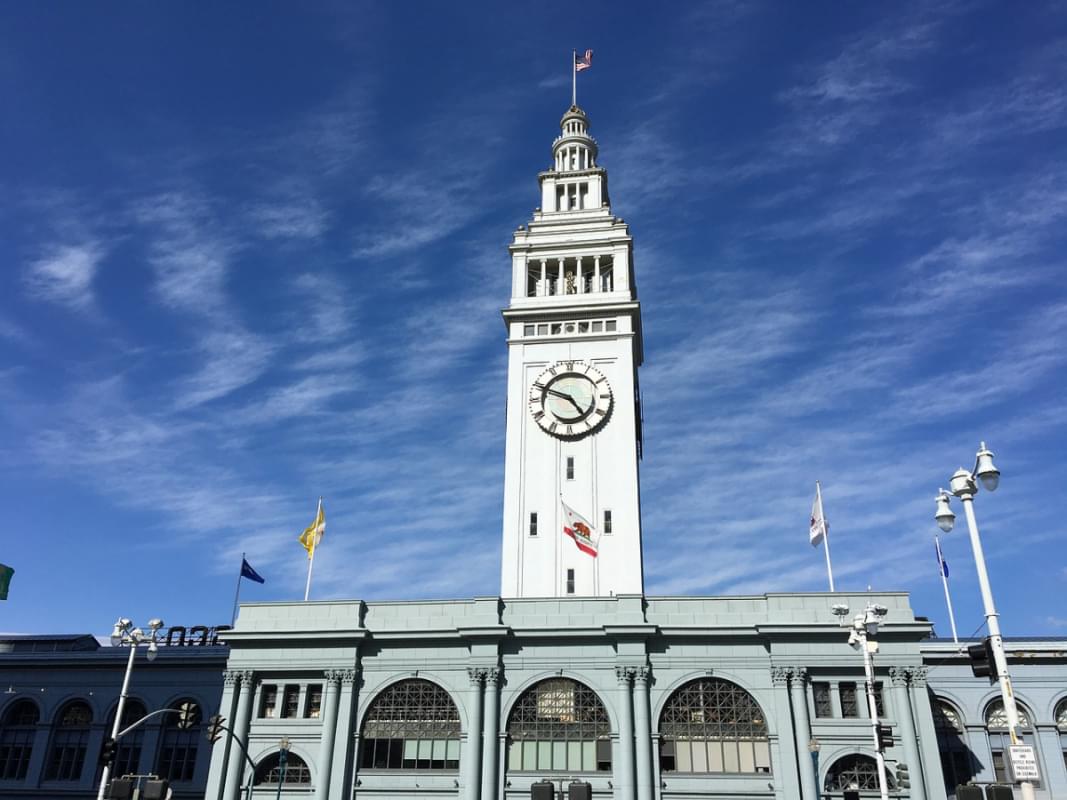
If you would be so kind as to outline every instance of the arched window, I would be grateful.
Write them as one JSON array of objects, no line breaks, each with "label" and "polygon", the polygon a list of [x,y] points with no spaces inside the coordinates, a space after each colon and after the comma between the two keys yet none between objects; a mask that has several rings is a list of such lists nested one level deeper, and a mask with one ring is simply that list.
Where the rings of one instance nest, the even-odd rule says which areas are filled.
[{"label": "arched window", "polygon": [[1055,724],[1060,734],[1060,745],[1065,767],[1067,767],[1067,699],[1063,699],[1057,706],[1054,713]]},{"label": "arched window", "polygon": [[[836,792],[849,789],[864,791],[878,791],[879,787],[877,761],[872,757],[860,754],[853,754],[842,757],[834,763],[828,771],[824,784],[824,790],[830,792]],[[893,780],[887,769],[886,781],[889,789],[893,789]]]},{"label": "arched window", "polygon": [[666,703],[660,718],[660,756],[661,770],[698,773],[767,773],[771,771],[767,726],[759,705],[749,693],[735,684],[719,678],[700,678],[684,685],[674,692]]},{"label": "arched window", "polygon": [[185,782],[193,780],[195,771],[199,742],[202,737],[201,730],[201,709],[195,701],[187,698],[171,704],[170,708],[176,709],[176,713],[163,714],[163,726],[156,771],[159,777],[174,782]]},{"label": "arched window", "polygon": [[964,727],[958,710],[948,702],[931,694],[930,699],[945,785],[951,794],[957,785],[969,783],[975,775],[974,761],[964,739]]},{"label": "arched window", "polygon": [[0,780],[25,780],[39,717],[39,711],[35,703],[29,700],[18,700],[7,709],[0,724]]},{"label": "arched window", "polygon": [[[1005,754],[1011,742],[1006,713],[1002,699],[996,699],[987,706],[985,716],[985,723],[992,759],[992,765],[996,782],[1010,783]],[[1031,718],[1028,711],[1020,703],[1016,702],[1020,728],[1022,729],[1022,739],[1024,743],[1033,745]]]},{"label": "arched window", "polygon": [[280,782],[286,785],[308,786],[312,783],[309,769],[301,757],[290,751],[286,753],[284,768],[282,764],[281,750],[266,757],[257,765],[254,780],[254,785],[269,784],[277,786]]},{"label": "arched window", "polygon": [[610,723],[605,707],[594,691],[584,684],[565,678],[552,678],[540,682],[526,690],[513,707],[508,722],[508,769],[514,771],[557,771],[576,772],[611,771]]},{"label": "arched window", "polygon": [[408,679],[392,684],[375,698],[365,716],[361,733],[362,744],[361,769],[414,769],[457,770],[459,765],[460,722],[457,707],[447,692],[438,685],[423,679]]},{"label": "arched window", "polygon": [[[143,741],[144,729],[142,725],[119,739],[111,772],[112,776],[120,776],[138,773]],[[124,705],[120,731],[144,717],[147,713],[143,703],[135,699],[127,699]],[[107,734],[110,735],[115,712],[113,711],[109,719]]]},{"label": "arched window", "polygon": [[80,777],[85,758],[92,719],[92,711],[88,704],[83,701],[73,701],[61,709],[56,718],[55,728],[45,774],[45,780],[68,781],[77,781]]}]

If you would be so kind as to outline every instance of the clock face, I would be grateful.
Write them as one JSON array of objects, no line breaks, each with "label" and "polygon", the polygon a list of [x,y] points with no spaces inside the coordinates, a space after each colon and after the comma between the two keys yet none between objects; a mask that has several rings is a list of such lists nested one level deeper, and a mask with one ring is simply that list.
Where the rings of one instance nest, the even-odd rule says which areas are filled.
[{"label": "clock face", "polygon": [[580,361],[561,361],[550,366],[540,374],[530,388],[528,404],[533,417],[540,427],[548,433],[559,438],[578,438],[595,431],[606,421],[611,411],[613,398],[610,386],[606,378],[590,364]]}]

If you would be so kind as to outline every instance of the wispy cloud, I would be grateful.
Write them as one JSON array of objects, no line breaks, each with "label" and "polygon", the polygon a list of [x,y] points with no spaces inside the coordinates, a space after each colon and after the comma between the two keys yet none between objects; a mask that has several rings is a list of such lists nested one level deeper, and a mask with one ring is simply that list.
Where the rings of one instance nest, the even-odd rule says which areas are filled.
[{"label": "wispy cloud", "polygon": [[75,245],[62,245],[51,248],[42,256],[28,265],[26,280],[28,290],[36,297],[63,305],[80,312],[90,311],[94,309],[93,281],[105,252],[100,242],[88,242]]}]

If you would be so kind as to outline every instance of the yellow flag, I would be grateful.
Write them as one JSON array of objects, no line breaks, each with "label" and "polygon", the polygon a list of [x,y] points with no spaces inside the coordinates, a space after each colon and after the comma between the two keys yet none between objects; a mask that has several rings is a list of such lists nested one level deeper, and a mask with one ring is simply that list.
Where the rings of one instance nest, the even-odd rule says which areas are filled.
[{"label": "yellow flag", "polygon": [[320,498],[316,516],[312,524],[305,529],[298,539],[307,551],[309,559],[312,558],[315,548],[320,542],[324,534],[325,528],[325,518],[324,509]]}]

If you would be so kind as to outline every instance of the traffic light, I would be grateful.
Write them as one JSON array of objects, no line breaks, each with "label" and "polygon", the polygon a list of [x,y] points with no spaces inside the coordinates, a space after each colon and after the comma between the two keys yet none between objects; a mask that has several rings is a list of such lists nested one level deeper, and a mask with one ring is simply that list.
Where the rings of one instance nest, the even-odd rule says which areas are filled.
[{"label": "traffic light", "polygon": [[169,783],[166,779],[148,780],[143,783],[140,796],[141,800],[166,800],[168,793]]},{"label": "traffic light", "polygon": [[110,800],[129,800],[133,797],[134,781],[126,777],[121,779],[115,779],[110,782],[107,795]]},{"label": "traffic light", "polygon": [[991,637],[986,637],[981,644],[967,646],[967,652],[972,672],[975,677],[988,677],[992,683],[998,678]]},{"label": "traffic light", "polygon": [[883,724],[879,724],[877,730],[878,751],[884,752],[893,745],[893,740],[892,729],[890,725]]},{"label": "traffic light", "polygon": [[113,738],[109,737],[103,741],[99,757],[99,764],[104,765],[112,763],[115,757],[117,749],[117,741]]},{"label": "traffic light", "polygon": [[895,768],[897,788],[902,789],[906,789],[910,788],[910,777],[908,767],[905,763],[898,762]]},{"label": "traffic light", "polygon": [[206,737],[210,742],[215,743],[223,734],[225,718],[217,713],[209,718],[206,730]]}]

